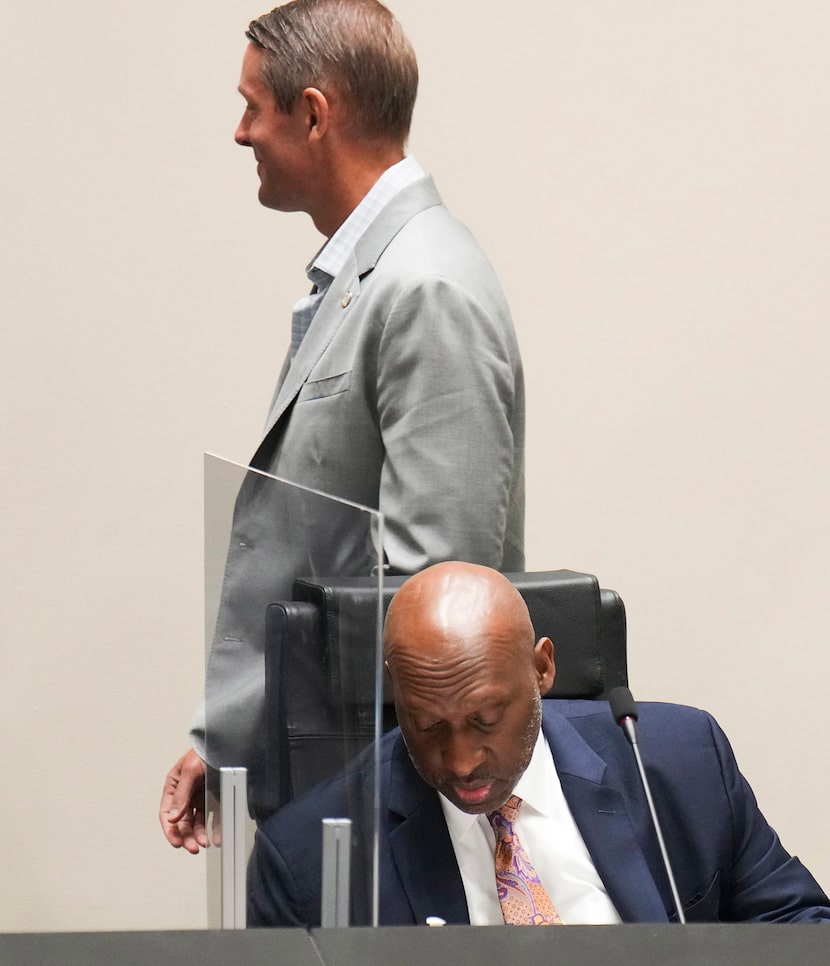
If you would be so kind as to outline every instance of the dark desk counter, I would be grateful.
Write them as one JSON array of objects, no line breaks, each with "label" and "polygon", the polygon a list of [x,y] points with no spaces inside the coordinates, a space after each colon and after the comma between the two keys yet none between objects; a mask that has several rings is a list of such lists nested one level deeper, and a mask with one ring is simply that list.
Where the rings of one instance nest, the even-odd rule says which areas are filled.
[{"label": "dark desk counter", "polygon": [[830,927],[818,925],[640,925],[546,928],[463,927],[314,930],[282,930],[16,934],[0,935],[0,966],[168,966],[381,966],[501,966],[508,961],[526,966],[608,966],[752,966],[830,966]]}]

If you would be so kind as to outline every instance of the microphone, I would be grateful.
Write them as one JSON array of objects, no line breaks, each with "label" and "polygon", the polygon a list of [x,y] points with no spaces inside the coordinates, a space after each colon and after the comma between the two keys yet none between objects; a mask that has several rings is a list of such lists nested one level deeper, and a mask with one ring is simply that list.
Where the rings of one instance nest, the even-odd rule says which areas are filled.
[{"label": "microphone", "polygon": [[663,837],[648,781],[639,750],[636,725],[638,718],[637,707],[630,690],[626,687],[617,687],[610,692],[609,701],[612,715],[621,728],[633,750],[652,821],[655,831],[677,914],[679,923],[686,923],[670,862]]}]

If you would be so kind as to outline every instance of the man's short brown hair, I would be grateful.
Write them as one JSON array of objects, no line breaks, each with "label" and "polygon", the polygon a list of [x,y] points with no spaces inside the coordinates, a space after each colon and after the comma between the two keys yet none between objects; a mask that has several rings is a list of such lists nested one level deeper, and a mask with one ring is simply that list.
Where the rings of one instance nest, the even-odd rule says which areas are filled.
[{"label": "man's short brown hair", "polygon": [[289,114],[305,88],[314,87],[327,94],[334,90],[346,100],[356,136],[406,141],[417,91],[418,71],[415,54],[399,23],[387,8],[377,0],[293,0],[276,8],[251,23],[246,34],[249,40],[264,51],[263,76],[273,91],[279,109]]}]

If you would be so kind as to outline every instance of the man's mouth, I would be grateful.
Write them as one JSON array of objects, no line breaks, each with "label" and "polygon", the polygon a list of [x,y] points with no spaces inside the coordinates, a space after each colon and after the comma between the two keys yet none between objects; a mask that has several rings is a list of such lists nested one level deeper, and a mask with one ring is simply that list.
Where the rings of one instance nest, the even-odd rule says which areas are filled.
[{"label": "man's mouth", "polygon": [[486,801],[492,792],[492,781],[483,782],[479,781],[462,784],[451,785],[457,800],[467,806],[474,806],[479,805]]}]

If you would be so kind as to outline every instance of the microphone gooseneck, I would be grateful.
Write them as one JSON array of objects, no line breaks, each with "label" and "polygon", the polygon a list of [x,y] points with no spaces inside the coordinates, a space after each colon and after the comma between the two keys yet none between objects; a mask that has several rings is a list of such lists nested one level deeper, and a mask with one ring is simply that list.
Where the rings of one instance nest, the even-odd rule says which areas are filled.
[{"label": "microphone gooseneck", "polygon": [[609,701],[612,714],[616,722],[622,729],[634,752],[640,778],[645,794],[675,906],[679,923],[685,924],[685,919],[671,866],[639,749],[636,725],[638,718],[637,707],[630,690],[625,687],[617,687],[610,692]]}]

